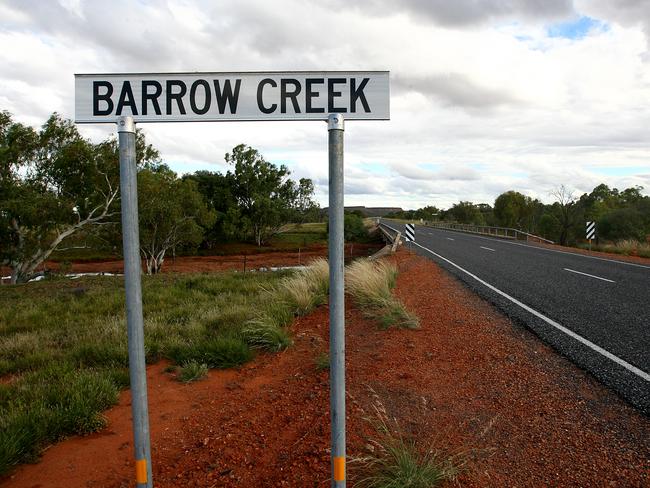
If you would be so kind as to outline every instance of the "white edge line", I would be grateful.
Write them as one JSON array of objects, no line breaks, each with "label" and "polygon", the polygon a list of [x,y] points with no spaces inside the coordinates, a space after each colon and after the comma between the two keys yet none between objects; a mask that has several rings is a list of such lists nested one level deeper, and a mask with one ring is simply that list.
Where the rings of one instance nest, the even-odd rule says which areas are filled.
[{"label": "white edge line", "polygon": [[504,297],[545,322],[566,334],[619,365],[646,381],[650,381],[650,374],[647,373],[588,340],[556,322],[540,313],[490,284],[448,259],[423,246],[418,243],[414,244],[450,264],[461,271],[465,273],[493,291]]},{"label": "white edge line", "polygon": [[562,268],[566,271],[586,276],[604,281],[612,283],[615,283],[615,281],[586,273],[574,270],[567,268]]},{"label": "white edge line", "polygon": [[490,248],[482,246],[480,246],[480,248],[491,251],[495,252],[495,249]]}]

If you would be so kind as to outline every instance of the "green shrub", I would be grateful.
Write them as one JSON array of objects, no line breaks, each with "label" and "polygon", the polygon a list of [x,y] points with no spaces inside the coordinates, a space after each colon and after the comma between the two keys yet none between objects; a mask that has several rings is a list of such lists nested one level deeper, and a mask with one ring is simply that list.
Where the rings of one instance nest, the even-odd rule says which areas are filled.
[{"label": "green shrub", "polygon": [[242,334],[247,343],[252,347],[257,348],[264,349],[268,351],[275,352],[283,350],[290,346],[292,342],[286,330],[277,324],[270,318],[263,315],[255,319],[248,321],[242,330]]},{"label": "green shrub", "polygon": [[248,345],[242,338],[231,336],[219,336],[210,338],[198,343],[177,345],[170,350],[168,354],[177,364],[184,364],[192,361],[204,364],[211,368],[223,369],[238,366],[251,360],[253,355]]},{"label": "green shrub", "polygon": [[179,381],[186,383],[190,382],[197,381],[206,377],[208,372],[208,366],[204,363],[199,363],[195,361],[191,361],[186,363],[180,367],[178,373],[178,377]]}]

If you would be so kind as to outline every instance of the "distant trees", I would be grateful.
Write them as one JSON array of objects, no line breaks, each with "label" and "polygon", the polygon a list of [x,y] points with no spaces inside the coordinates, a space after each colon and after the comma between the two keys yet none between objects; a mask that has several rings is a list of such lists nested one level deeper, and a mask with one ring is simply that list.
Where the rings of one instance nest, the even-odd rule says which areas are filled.
[{"label": "distant trees", "polygon": [[515,228],[529,232],[535,231],[543,210],[543,205],[539,200],[533,199],[518,192],[514,191],[507,191],[497,197],[494,204],[494,215],[497,226]]},{"label": "distant trees", "polygon": [[[117,147],[114,139],[108,139],[96,145],[82,137],[72,122],[54,113],[38,131],[14,121],[8,112],[0,112],[0,261],[11,268],[11,283],[27,282],[35,274],[37,267],[81,231],[88,232],[93,228],[110,222],[115,215],[119,192],[119,171]],[[146,143],[140,133],[137,143],[140,162],[157,160],[158,153]]]},{"label": "distant trees", "polygon": [[313,200],[314,186],[311,179],[303,178],[296,182],[290,178],[290,172],[285,165],[277,166],[265,160],[259,152],[250,146],[240,144],[224,157],[231,168],[224,174],[201,171],[184,177],[185,180],[195,181],[198,189],[204,196],[217,217],[208,231],[205,242],[206,247],[210,247],[220,240],[227,239],[242,239],[251,241],[260,246],[264,244],[285,224],[292,221],[300,223],[317,217],[319,210],[317,203]]},{"label": "distant trees", "polygon": [[161,270],[166,254],[169,250],[178,247],[197,247],[202,240],[205,230],[213,224],[217,214],[209,208],[202,194],[198,191],[196,182],[192,180],[184,180],[177,178],[176,174],[163,164],[153,168],[145,168],[138,173],[139,226],[141,251],[144,258],[148,274],[156,274]]},{"label": "distant trees", "polygon": [[290,220],[290,214],[295,205],[297,197],[297,191],[294,182],[288,178],[290,173],[286,166],[277,167],[263,158],[258,151],[241,143],[225,156],[226,162],[233,166],[233,170],[228,172],[231,178],[233,189],[233,194],[238,210],[237,220],[252,236],[256,244],[260,246],[267,241],[270,236],[274,235],[281,226]]},{"label": "distant trees", "polygon": [[597,235],[607,240],[630,239],[645,240],[650,233],[650,197],[640,194],[643,188],[639,186],[628,188],[622,191],[615,188],[611,189],[606,185],[600,184],[591,193],[582,195],[578,202],[585,220],[592,220],[597,222]]},{"label": "distant trees", "polygon": [[486,224],[484,216],[479,207],[474,203],[467,201],[460,201],[459,203],[455,204],[446,212],[445,217],[448,219],[461,223],[467,224],[482,225]]},{"label": "distant trees", "polygon": [[[436,219],[476,225],[490,225],[515,228],[547,238],[564,245],[572,245],[585,238],[585,221],[597,221],[597,238],[613,241],[624,239],[650,240],[650,197],[642,195],[643,188],[639,186],[633,187],[620,191],[616,188],[610,189],[606,184],[600,184],[589,193],[584,194],[578,198],[562,184],[550,192],[555,201],[551,204],[546,205],[519,192],[512,190],[502,193],[495,199],[494,207],[484,203],[476,204],[466,201],[461,201],[444,210],[436,211]],[[423,210],[436,207],[424,207],[423,209],[403,211],[386,217],[415,219]]]},{"label": "distant trees", "polygon": [[384,217],[389,218],[393,218],[413,220],[419,220],[421,219],[427,221],[439,220],[441,218],[440,211],[437,207],[429,205],[416,210],[407,210],[396,212],[391,212]]},{"label": "distant trees", "polygon": [[308,178],[301,178],[296,188],[296,196],[294,208],[294,214],[292,217],[293,222],[301,223],[318,220],[320,211],[318,203],[314,201],[314,185],[312,180]]},{"label": "distant trees", "polygon": [[579,214],[578,208],[573,192],[569,191],[564,185],[561,185],[550,192],[556,201],[551,206],[545,206],[539,225],[539,232],[544,236],[552,235],[554,241],[558,242],[562,245],[567,245],[571,231],[581,226],[578,220]]},{"label": "distant trees", "polygon": [[[116,138],[112,137],[96,144],[82,137],[73,122],[54,113],[39,131],[15,121],[9,112],[0,111],[0,264],[11,268],[11,283],[26,282],[34,276],[38,267],[56,251],[86,247],[85,238],[98,237],[117,248],[121,247],[119,227],[119,156]],[[149,273],[159,272],[168,251],[180,247],[191,248],[202,242],[207,247],[228,238],[245,238],[261,246],[284,224],[290,221],[302,222],[318,213],[318,205],[313,201],[314,185],[310,179],[290,180],[287,166],[270,164],[254,148],[241,144],[225,156],[232,169],[225,174],[202,171],[180,178],[160,161],[158,151],[146,142],[140,130],[136,137],[141,250]]]}]

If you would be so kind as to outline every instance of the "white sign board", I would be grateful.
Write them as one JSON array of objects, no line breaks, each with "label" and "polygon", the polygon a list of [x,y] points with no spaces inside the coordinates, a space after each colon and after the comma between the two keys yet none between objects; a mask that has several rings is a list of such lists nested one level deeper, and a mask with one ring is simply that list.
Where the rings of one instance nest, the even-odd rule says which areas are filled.
[{"label": "white sign board", "polygon": [[145,74],[75,74],[75,123],[115,123],[119,116],[132,116],[136,122],[250,121],[273,120],[326,120],[329,113],[342,113],[345,119],[389,120],[389,71],[373,71],[369,72],[253,72],[231,73],[167,73]]}]

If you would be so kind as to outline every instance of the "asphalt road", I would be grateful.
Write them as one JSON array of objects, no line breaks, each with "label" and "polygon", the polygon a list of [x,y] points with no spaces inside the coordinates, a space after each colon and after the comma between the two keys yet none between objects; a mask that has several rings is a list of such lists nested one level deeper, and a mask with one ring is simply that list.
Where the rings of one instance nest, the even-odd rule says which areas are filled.
[{"label": "asphalt road", "polygon": [[[513,319],[529,328],[558,351],[592,374],[646,414],[650,416],[650,267],[549,249],[527,243],[416,226],[416,242],[407,245],[419,254],[435,261],[463,281],[469,287],[494,304]],[[384,224],[403,232],[404,225],[383,219]]]}]

